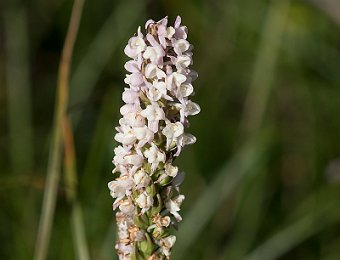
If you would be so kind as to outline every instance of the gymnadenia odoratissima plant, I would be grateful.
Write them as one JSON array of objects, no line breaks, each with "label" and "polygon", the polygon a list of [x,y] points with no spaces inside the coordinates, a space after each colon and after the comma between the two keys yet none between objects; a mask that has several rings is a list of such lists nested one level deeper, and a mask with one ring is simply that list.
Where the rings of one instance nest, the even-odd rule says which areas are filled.
[{"label": "gymnadenia odoratissima plant", "polygon": [[184,130],[189,127],[188,116],[195,115],[201,111],[199,105],[191,101],[191,97],[194,93],[192,83],[197,77],[197,73],[189,67],[192,65],[192,51],[193,47],[187,40],[187,27],[181,24],[181,19],[178,15],[173,26],[168,26],[168,18],[166,17],[159,21],[148,20],[145,25],[145,36],[139,26],[137,33],[129,41],[123,52],[131,59],[125,65],[125,69],[130,73],[126,75],[125,82],[129,87],[124,89],[122,96],[124,103],[120,110],[122,116],[114,139],[121,144],[115,148],[113,162],[115,166],[113,172],[116,178],[108,184],[111,195],[114,199],[113,208],[116,212],[116,219],[118,228],[116,245],[116,249],[120,259],[169,259],[171,250],[175,243],[176,238],[172,231],[182,219],[179,213],[181,205],[185,197],[180,192],[179,187],[185,175],[173,163],[175,158],[179,156],[183,147],[196,141],[195,137]]}]

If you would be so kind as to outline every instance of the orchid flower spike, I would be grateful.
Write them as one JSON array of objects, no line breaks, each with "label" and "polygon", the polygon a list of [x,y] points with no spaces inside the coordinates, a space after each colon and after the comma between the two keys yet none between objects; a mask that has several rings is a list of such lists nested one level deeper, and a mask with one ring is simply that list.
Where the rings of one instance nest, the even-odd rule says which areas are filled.
[{"label": "orchid flower spike", "polygon": [[116,218],[118,229],[116,248],[120,260],[135,259],[170,259],[171,249],[176,241],[176,237],[172,234],[173,228],[181,221],[180,208],[185,196],[179,192],[179,186],[184,177],[184,173],[179,171],[178,167],[173,165],[174,158],[179,155],[183,147],[196,141],[195,137],[185,131],[189,126],[188,116],[195,115],[201,111],[199,105],[190,100],[194,92],[192,81],[197,78],[197,73],[190,68],[192,64],[192,46],[187,40],[187,27],[180,24],[182,19],[178,16],[173,26],[168,26],[168,18],[166,17],[159,21],[147,20],[145,27],[146,31],[145,36],[139,26],[136,35],[131,38],[124,50],[125,54],[133,60],[126,62],[125,68],[130,73],[126,75],[125,82],[129,87],[124,89],[122,96],[124,103],[120,110],[122,116],[114,139],[121,144],[114,150],[115,154],[113,161],[115,168],[113,172],[118,177],[108,184],[111,195],[114,199],[113,208],[116,212]]}]

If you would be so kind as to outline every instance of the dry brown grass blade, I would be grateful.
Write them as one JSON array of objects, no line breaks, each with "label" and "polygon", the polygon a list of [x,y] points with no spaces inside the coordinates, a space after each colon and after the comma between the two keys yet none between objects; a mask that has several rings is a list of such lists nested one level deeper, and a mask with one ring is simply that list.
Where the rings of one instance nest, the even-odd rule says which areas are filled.
[{"label": "dry brown grass blade", "polygon": [[65,41],[59,66],[59,72],[58,77],[54,124],[53,129],[52,144],[50,148],[50,154],[47,172],[47,179],[44,196],[36,244],[34,259],[41,260],[46,259],[51,232],[55,209],[57,190],[60,177],[61,159],[63,142],[62,139],[62,127],[63,119],[66,114],[68,100],[70,68],[71,66],[73,50],[79,27],[84,3],[84,0],[75,0],[73,6],[68,30]]},{"label": "dry brown grass blade", "polygon": [[77,197],[77,183],[76,156],[73,133],[71,123],[68,115],[65,115],[63,122],[64,148],[65,153],[64,158],[64,165],[66,193],[67,198],[72,207],[71,214],[71,225],[72,231],[75,250],[78,259],[82,260],[86,260],[90,259],[88,247],[85,233],[83,215],[81,205]]}]

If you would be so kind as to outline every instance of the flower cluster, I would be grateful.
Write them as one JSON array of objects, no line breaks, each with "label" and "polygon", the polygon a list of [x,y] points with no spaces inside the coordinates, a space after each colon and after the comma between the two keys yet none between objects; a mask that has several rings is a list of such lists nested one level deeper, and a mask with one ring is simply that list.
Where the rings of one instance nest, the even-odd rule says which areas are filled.
[{"label": "flower cluster", "polygon": [[184,173],[179,171],[177,166],[172,165],[174,158],[178,156],[184,146],[196,142],[196,137],[183,131],[190,126],[187,117],[200,113],[200,107],[189,99],[194,93],[192,83],[197,77],[197,73],[189,68],[192,63],[192,46],[187,40],[187,28],[181,24],[181,18],[178,16],[173,26],[169,26],[167,17],[157,22],[150,20],[145,23],[146,35],[144,36],[139,26],[137,34],[130,39],[124,51],[126,55],[132,59],[125,64],[125,68],[130,74],[126,75],[125,82],[130,86],[123,91],[122,98],[125,103],[120,110],[122,117],[119,121],[120,126],[116,128],[115,140],[122,144],[114,149],[115,155],[113,161],[115,168],[113,172],[118,177],[108,184],[111,195],[115,200],[113,204],[113,210],[119,209],[116,214],[118,233],[116,248],[120,259],[169,259],[171,249],[177,238],[170,233],[172,227],[177,225],[182,219],[179,213],[184,197],[179,191],[179,185],[184,177]]}]

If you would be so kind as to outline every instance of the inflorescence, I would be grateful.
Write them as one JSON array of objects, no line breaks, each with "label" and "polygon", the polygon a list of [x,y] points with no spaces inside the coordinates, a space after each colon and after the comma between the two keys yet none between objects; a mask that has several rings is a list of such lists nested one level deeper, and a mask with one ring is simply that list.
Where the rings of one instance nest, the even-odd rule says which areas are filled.
[{"label": "inflorescence", "polygon": [[132,59],[125,64],[125,68],[130,74],[126,75],[125,82],[130,86],[123,91],[122,98],[125,103],[120,110],[122,117],[119,121],[120,126],[115,129],[119,132],[115,135],[115,140],[122,144],[114,149],[115,155],[113,161],[115,168],[112,172],[118,177],[107,185],[114,200],[113,209],[117,209],[116,218],[118,229],[116,248],[120,259],[169,259],[171,250],[177,238],[171,234],[171,229],[177,225],[182,219],[179,213],[184,197],[179,190],[179,186],[183,180],[184,176],[173,163],[174,159],[178,156],[185,145],[195,143],[196,139],[193,135],[184,132],[185,128],[189,127],[188,116],[197,114],[201,111],[199,105],[191,101],[190,97],[194,94],[192,83],[197,77],[197,73],[189,68],[192,63],[192,46],[187,40],[187,27],[180,24],[182,19],[178,16],[173,26],[169,26],[167,17],[157,22],[150,20],[145,23],[146,37],[139,26],[137,34],[130,39],[124,51],[126,55]]}]

